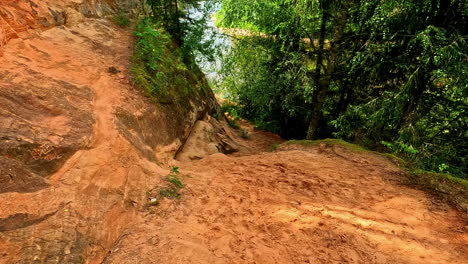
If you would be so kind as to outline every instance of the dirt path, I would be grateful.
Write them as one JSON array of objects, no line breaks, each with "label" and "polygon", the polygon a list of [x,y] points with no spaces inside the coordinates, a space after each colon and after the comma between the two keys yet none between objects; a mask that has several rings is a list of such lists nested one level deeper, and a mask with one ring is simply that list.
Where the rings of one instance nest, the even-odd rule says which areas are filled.
[{"label": "dirt path", "polygon": [[[191,176],[182,178],[187,186],[180,201],[174,202],[167,200],[146,217],[146,222],[134,230],[118,244],[106,263],[256,263],[260,264],[275,263],[281,264],[292,263],[463,263],[468,259],[468,237],[461,213],[435,200],[424,193],[401,185],[396,181],[401,171],[387,160],[372,154],[351,152],[342,147],[337,146],[333,149],[327,148],[294,149],[237,157],[216,154],[199,161],[179,164],[183,173]],[[263,134],[255,134],[252,140],[258,139]],[[269,142],[268,135],[264,135],[263,140]]]},{"label": "dirt path", "polygon": [[[4,87],[21,92],[16,98],[31,98],[31,112],[21,125],[27,127],[30,121],[36,138],[45,138],[60,145],[68,137],[78,137],[75,141],[83,144],[58,170],[46,180],[47,186],[33,191],[0,193],[0,263],[113,263],[117,264],[254,263],[260,264],[323,263],[464,263],[468,256],[467,226],[461,213],[419,191],[403,186],[397,182],[401,171],[388,161],[371,154],[350,152],[343,148],[286,149],[275,152],[262,152],[281,139],[269,133],[255,131],[244,123],[251,136],[249,140],[240,138],[235,131],[228,131],[247,151],[230,156],[215,154],[198,161],[188,162],[167,161],[151,162],[151,156],[164,154],[163,150],[154,152],[144,141],[163,141],[171,131],[164,122],[145,118],[162,114],[141,96],[131,91],[124,73],[113,75],[106,70],[112,65],[125,70],[130,54],[131,32],[124,32],[103,21],[92,21],[70,28],[54,28],[29,39],[11,41],[5,52],[0,70]],[[179,165],[184,183],[181,200],[163,200],[158,207],[147,207],[146,191],[161,185],[170,165]],[[132,123],[134,117],[136,125],[125,130],[123,120]],[[43,113],[53,112],[52,117],[42,118]],[[81,116],[66,112],[67,108],[72,109]],[[132,114],[116,116],[124,110]],[[63,86],[70,90],[62,96]],[[81,127],[85,132],[72,132]],[[17,117],[11,126],[19,122]]]},{"label": "dirt path", "polygon": [[[166,171],[154,163],[142,158],[135,146],[123,137],[117,125],[116,111],[126,106],[129,112],[133,107],[141,111],[146,109],[143,97],[131,91],[126,72],[112,74],[107,71],[113,65],[125,72],[130,57],[132,37],[131,30],[124,31],[103,20],[91,20],[85,23],[71,27],[58,27],[31,36],[28,40],[13,39],[4,51],[0,73],[10,78],[1,79],[0,84],[9,87],[1,82],[10,82],[20,88],[19,92],[31,94],[31,101],[35,103],[31,116],[23,115],[38,137],[47,138],[47,134],[57,131],[50,139],[57,142],[57,146],[66,145],[63,138],[75,136],[80,148],[52,175],[46,179],[48,187],[34,192],[10,192],[0,193],[0,263],[101,263],[124,231],[133,225],[139,215],[133,204],[144,204],[147,184],[159,180],[153,176],[162,174]],[[85,136],[66,133],[79,127],[91,132]],[[52,119],[43,121],[40,117],[48,113],[47,107],[56,108]],[[67,108],[81,115],[76,117],[66,112]],[[71,95],[61,95],[64,87],[68,88]],[[54,102],[55,97],[64,99],[62,104]],[[22,121],[18,116],[11,124]],[[86,112],[92,120],[84,119]],[[139,105],[133,106],[135,100]]]}]

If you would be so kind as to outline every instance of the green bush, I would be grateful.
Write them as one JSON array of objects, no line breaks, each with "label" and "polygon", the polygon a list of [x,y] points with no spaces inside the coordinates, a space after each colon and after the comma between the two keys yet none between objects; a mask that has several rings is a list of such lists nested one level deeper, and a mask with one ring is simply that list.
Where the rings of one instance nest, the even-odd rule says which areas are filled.
[{"label": "green bush", "polygon": [[127,15],[126,15],[122,13],[121,14],[115,15],[113,18],[113,22],[120,27],[124,28],[129,26],[130,25],[130,21]]},{"label": "green bush", "polygon": [[195,65],[187,65],[181,50],[173,40],[170,34],[164,29],[160,23],[150,18],[145,18],[138,23],[134,34],[136,38],[133,56],[131,60],[131,66],[130,70],[132,74],[134,84],[146,91],[147,95],[159,103],[167,105],[171,104],[175,106],[175,110],[183,112],[187,110],[192,106],[186,102],[190,98],[199,98],[207,95],[209,87],[203,76],[199,72]]},{"label": "green bush", "polygon": [[155,24],[150,21],[150,19],[143,19],[137,26],[134,34],[137,38],[137,40],[135,48],[134,59],[143,62],[145,70],[151,70],[156,75],[158,67],[158,63],[161,62],[163,53],[164,53],[166,46],[170,39],[169,35],[164,33],[164,31]]}]

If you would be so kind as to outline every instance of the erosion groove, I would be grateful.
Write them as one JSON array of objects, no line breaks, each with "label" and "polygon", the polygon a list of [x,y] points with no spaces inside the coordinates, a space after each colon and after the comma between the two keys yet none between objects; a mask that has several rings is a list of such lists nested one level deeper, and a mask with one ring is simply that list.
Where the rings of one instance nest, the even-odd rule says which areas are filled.
[{"label": "erosion groove", "polygon": [[29,226],[39,223],[45,220],[58,212],[57,211],[38,217],[33,215],[20,213],[10,216],[7,218],[0,219],[0,232],[12,231],[13,230],[26,227]]}]

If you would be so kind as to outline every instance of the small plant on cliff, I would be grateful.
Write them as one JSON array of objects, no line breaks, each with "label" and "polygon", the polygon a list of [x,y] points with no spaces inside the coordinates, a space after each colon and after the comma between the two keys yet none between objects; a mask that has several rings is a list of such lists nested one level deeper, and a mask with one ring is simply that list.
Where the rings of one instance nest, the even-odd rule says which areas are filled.
[{"label": "small plant on cliff", "polygon": [[130,25],[130,21],[127,15],[122,13],[121,14],[115,15],[113,18],[113,22],[120,27],[124,28],[129,26]]},{"label": "small plant on cliff", "polygon": [[196,70],[184,61],[183,52],[171,38],[171,36],[163,26],[165,24],[156,19],[144,18],[137,25],[134,33],[135,39],[134,52],[131,61],[131,67],[132,79],[134,84],[145,91],[147,95],[158,103],[166,105],[173,105],[172,109],[183,115],[190,111],[192,107],[191,104],[187,104],[187,98],[196,98],[202,96],[208,96],[209,92],[209,88],[206,83],[199,70]]},{"label": "small plant on cliff", "polygon": [[181,181],[176,175],[169,175],[166,180],[170,183],[175,187],[180,189],[181,188],[185,187],[185,186]]},{"label": "small plant on cliff", "polygon": [[157,25],[153,23],[148,19],[143,19],[137,26],[134,34],[137,38],[136,48],[136,52],[135,56],[143,62],[144,62],[144,66],[154,71],[158,70],[157,63],[162,60],[162,57],[167,43],[171,38],[161,30],[157,30]]},{"label": "small plant on cliff", "polygon": [[171,166],[170,169],[171,169],[171,173],[177,174],[181,173],[179,171],[179,167],[177,166]]},{"label": "small plant on cliff", "polygon": [[170,166],[170,173],[164,178],[167,183],[163,187],[152,190],[146,193],[149,201],[149,205],[155,206],[159,204],[160,200],[163,198],[174,200],[180,199],[181,195],[180,190],[185,187],[180,178],[179,167],[175,166]]},{"label": "small plant on cliff", "polygon": [[159,194],[163,197],[171,199],[179,199],[181,195],[180,196],[179,190],[185,187],[185,186],[182,182],[179,177],[180,172],[178,171],[179,167],[173,166],[171,166],[171,172],[167,175],[165,179],[169,184],[169,186],[160,189]]}]

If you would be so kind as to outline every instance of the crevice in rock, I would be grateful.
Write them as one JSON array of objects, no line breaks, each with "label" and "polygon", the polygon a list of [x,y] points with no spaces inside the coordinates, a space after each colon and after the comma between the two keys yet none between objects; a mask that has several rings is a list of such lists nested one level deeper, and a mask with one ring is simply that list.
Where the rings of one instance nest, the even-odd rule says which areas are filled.
[{"label": "crevice in rock", "polygon": [[22,213],[15,214],[6,218],[4,218],[0,219],[0,232],[3,232],[10,231],[26,227],[42,222],[46,220],[50,217],[54,215],[59,211],[57,210],[53,212],[42,216],[38,216],[30,214]]}]

